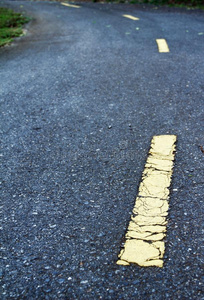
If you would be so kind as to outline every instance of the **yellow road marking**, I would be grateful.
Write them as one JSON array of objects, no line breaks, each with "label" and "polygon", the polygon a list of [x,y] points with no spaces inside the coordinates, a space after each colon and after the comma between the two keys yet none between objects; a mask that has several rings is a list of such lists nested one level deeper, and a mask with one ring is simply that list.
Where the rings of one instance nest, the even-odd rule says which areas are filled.
[{"label": "yellow road marking", "polygon": [[163,257],[165,249],[164,238],[166,235],[166,226],[167,222],[166,217],[168,214],[169,187],[171,182],[175,149],[176,135],[161,135],[159,136],[154,136],[152,140],[148,158],[143,172],[138,194],[126,235],[126,239],[124,247],[119,254],[117,264],[122,265],[128,265],[131,263],[135,263],[141,266],[150,266],[163,267]]},{"label": "yellow road marking", "polygon": [[163,53],[170,52],[168,45],[165,39],[156,39],[156,40],[158,47],[159,52]]},{"label": "yellow road marking", "polygon": [[130,19],[133,20],[139,20],[139,18],[129,15],[125,15],[127,14],[124,15],[122,16]]},{"label": "yellow road marking", "polygon": [[61,4],[68,7],[76,8],[80,8],[80,6],[76,5],[74,5],[62,2]]}]

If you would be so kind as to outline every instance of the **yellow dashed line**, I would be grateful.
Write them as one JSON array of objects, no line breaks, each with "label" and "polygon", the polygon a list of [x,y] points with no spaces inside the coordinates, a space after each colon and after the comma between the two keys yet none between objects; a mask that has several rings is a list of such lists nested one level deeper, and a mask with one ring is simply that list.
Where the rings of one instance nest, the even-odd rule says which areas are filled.
[{"label": "yellow dashed line", "polygon": [[76,5],[74,5],[62,2],[61,4],[68,7],[76,8],[80,8],[80,6]]},{"label": "yellow dashed line", "polygon": [[125,15],[127,14],[123,15],[123,17],[125,17],[135,21],[135,20],[139,20],[140,19],[131,15]]},{"label": "yellow dashed line", "polygon": [[152,140],[148,158],[143,172],[138,194],[126,235],[126,241],[123,249],[121,250],[117,264],[122,265],[128,265],[131,263],[135,263],[141,266],[150,266],[163,267],[163,257],[165,249],[164,238],[166,235],[166,226],[167,222],[166,217],[168,213],[169,188],[171,181],[175,148],[176,136],[174,135],[162,135],[160,136],[154,136]]},{"label": "yellow dashed line", "polygon": [[165,39],[156,39],[156,40],[158,47],[159,52],[163,53],[170,52],[168,45]]}]

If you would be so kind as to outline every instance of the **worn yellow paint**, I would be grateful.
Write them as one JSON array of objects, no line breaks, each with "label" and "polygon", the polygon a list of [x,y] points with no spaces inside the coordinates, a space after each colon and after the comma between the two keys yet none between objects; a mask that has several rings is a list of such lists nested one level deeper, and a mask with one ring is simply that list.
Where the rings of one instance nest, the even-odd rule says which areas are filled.
[{"label": "worn yellow paint", "polygon": [[165,39],[156,39],[156,40],[158,47],[159,52],[163,53],[170,52],[168,45]]},{"label": "worn yellow paint", "polygon": [[164,241],[163,241],[166,235],[166,226],[167,222],[166,218],[168,214],[169,204],[169,188],[171,181],[172,172],[175,149],[176,135],[162,135],[160,136],[154,136],[152,140],[148,158],[143,172],[138,194],[125,238],[126,238],[125,244],[119,255],[119,259],[116,264],[123,265],[128,265],[131,263],[135,263],[141,266],[150,266],[163,267],[163,257],[165,249]]},{"label": "worn yellow paint", "polygon": [[123,17],[125,17],[135,21],[135,20],[139,20],[140,19],[131,15],[128,15],[124,14]]},{"label": "worn yellow paint", "polygon": [[68,7],[76,8],[80,8],[80,6],[67,3],[63,2],[61,4]]}]

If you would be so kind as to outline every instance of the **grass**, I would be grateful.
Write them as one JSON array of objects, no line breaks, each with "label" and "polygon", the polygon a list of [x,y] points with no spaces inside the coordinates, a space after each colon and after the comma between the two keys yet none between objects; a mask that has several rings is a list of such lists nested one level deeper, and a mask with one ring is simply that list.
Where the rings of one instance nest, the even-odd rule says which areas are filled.
[{"label": "grass", "polygon": [[12,42],[13,38],[16,37],[20,36],[23,34],[22,25],[28,22],[29,20],[30,19],[24,16],[20,13],[16,13],[10,9],[0,7],[0,47],[11,42]]}]

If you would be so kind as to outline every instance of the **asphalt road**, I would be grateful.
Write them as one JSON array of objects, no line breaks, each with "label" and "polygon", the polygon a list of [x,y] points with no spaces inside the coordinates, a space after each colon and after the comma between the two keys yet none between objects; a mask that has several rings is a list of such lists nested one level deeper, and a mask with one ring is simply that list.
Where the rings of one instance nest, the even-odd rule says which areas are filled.
[{"label": "asphalt road", "polygon": [[[200,146],[204,146],[204,13],[200,11],[123,5],[80,3],[81,8],[68,8],[56,2],[3,1],[0,5],[11,7],[32,17],[32,21],[26,26],[27,32],[26,36],[16,39],[12,45],[0,49],[1,142],[2,146],[1,238],[2,266],[0,273],[2,281],[2,299],[156,299],[202,299],[202,209],[204,174],[204,154]],[[160,134],[176,134],[178,139],[176,158],[171,189],[170,206],[163,268],[143,268],[136,265],[120,266],[116,264],[135,200],[152,137]],[[158,38],[165,38],[171,52],[159,54],[156,42]],[[122,17],[123,14],[131,14],[141,20],[135,21]]]}]

